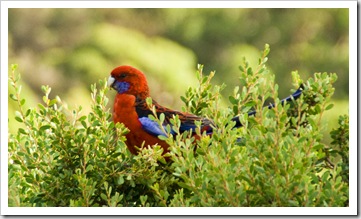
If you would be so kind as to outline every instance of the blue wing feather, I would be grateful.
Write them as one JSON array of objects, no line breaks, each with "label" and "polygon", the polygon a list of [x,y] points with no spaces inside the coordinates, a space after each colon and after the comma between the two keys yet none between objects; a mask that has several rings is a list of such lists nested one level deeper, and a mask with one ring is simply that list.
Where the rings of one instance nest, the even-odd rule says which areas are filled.
[{"label": "blue wing feather", "polygon": [[[160,136],[158,135],[166,136],[166,134],[160,127],[158,123],[152,120],[147,117],[142,117],[138,119],[141,122],[142,126],[143,129],[150,134],[154,136]],[[171,134],[174,134],[172,129]],[[165,126],[164,127],[165,129]]]},{"label": "blue wing feather", "polygon": [[[196,128],[195,121],[202,121],[201,129],[207,132],[207,134],[211,134],[213,130],[211,126],[214,123],[211,120],[193,115],[191,114],[183,113],[163,107],[154,100],[153,99],[153,103],[156,109],[158,116],[162,113],[165,115],[165,120],[163,126],[165,128],[167,124],[171,125],[170,120],[174,115],[178,115],[181,122],[180,129],[179,128],[180,133],[185,131],[189,131],[195,133]],[[161,135],[166,136],[166,135],[159,126],[159,124],[151,120],[148,116],[153,114],[146,104],[145,100],[141,99],[136,99],[136,111],[138,115],[139,120],[142,124],[142,128],[147,132],[152,135],[157,136]],[[176,134],[172,129],[171,134]]]},{"label": "blue wing feather", "polygon": [[143,129],[147,132],[152,135],[157,136],[161,135],[166,136],[166,135],[159,126],[159,124],[154,121],[153,121],[147,117],[143,117],[139,118],[139,122],[140,121],[142,125],[142,129]]}]

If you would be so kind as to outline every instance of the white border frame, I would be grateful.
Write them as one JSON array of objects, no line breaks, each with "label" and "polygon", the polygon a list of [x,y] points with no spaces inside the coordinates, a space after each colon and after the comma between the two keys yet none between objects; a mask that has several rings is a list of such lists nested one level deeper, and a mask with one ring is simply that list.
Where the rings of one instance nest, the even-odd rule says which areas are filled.
[{"label": "white border frame", "polygon": [[[1,189],[1,214],[4,215],[357,215],[357,210],[357,110],[357,38],[357,1],[172,1],[174,2],[166,1],[1,1],[1,67],[2,71],[1,78]],[[31,207],[7,207],[8,181],[8,176],[7,172],[8,166],[7,152],[8,138],[8,116],[8,74],[9,70],[8,61],[8,9],[11,8],[205,8],[211,8],[349,8],[349,14],[349,100],[350,130],[349,149],[350,157],[350,176],[349,180],[350,184],[349,207],[321,208],[304,207],[296,208],[279,207],[275,208],[254,207],[250,208],[243,207],[233,208],[228,207],[222,208],[200,208],[196,207],[192,208],[160,208],[156,207],[144,208],[131,208],[127,207],[121,208],[69,208],[65,207],[60,208],[54,207],[41,208]]]}]

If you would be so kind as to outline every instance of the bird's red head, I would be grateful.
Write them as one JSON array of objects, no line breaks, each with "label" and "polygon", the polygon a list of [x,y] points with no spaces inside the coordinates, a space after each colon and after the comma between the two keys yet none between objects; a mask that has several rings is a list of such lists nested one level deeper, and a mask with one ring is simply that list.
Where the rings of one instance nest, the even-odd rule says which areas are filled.
[{"label": "bird's red head", "polygon": [[108,85],[116,90],[120,94],[125,94],[134,95],[135,97],[144,98],[144,99],[149,96],[149,90],[146,78],[144,74],[139,70],[133,67],[129,66],[119,66],[112,70],[111,75],[108,80]]}]

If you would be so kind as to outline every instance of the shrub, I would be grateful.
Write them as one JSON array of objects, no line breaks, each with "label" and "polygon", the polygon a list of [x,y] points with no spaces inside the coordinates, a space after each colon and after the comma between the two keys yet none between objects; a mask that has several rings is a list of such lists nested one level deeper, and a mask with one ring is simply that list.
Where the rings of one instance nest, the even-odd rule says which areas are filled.
[{"label": "shrub", "polygon": [[[24,108],[25,100],[21,96],[20,74],[17,73],[17,66],[13,65],[9,79],[14,91],[9,97],[18,104],[18,110],[15,114],[15,120],[23,125],[16,133],[9,133],[8,158],[9,206],[348,206],[348,115],[340,116],[339,128],[331,132],[332,142],[329,146],[323,143],[321,118],[324,112],[332,107],[330,99],[334,91],[333,84],[337,78],[336,74],[315,73],[314,77],[302,82],[297,72],[291,72],[295,89],[304,84],[303,95],[296,101],[283,105],[278,97],[278,86],[274,81],[275,76],[268,71],[265,65],[270,47],[266,45],[256,68],[251,68],[245,59],[240,67],[240,87],[235,87],[233,95],[229,97],[231,107],[220,107],[221,92],[225,85],[211,85],[213,71],[206,77],[202,71],[202,65],[198,67],[197,75],[199,87],[189,88],[181,99],[185,104],[182,110],[213,119],[216,125],[213,135],[209,136],[197,129],[198,134],[202,137],[196,143],[192,143],[194,139],[187,132],[173,136],[169,134],[171,127],[166,128],[169,137],[159,136],[170,144],[170,152],[165,155],[170,157],[171,162],[166,162],[159,146],[144,148],[138,156],[131,155],[124,142],[127,129],[123,124],[114,124],[111,120],[111,114],[108,108],[107,87],[105,80],[91,86],[92,108],[88,115],[82,115],[82,107],[71,109],[58,97],[54,99],[49,98],[51,88],[47,86],[42,87],[44,94],[43,101],[34,108]],[[232,117],[238,115],[243,127],[235,129]],[[172,121],[174,132],[179,133],[179,119],[175,117]],[[262,108],[271,99],[276,104],[273,109]],[[256,116],[248,116],[247,112],[253,109],[257,111]],[[152,118],[161,124],[163,118]]]}]

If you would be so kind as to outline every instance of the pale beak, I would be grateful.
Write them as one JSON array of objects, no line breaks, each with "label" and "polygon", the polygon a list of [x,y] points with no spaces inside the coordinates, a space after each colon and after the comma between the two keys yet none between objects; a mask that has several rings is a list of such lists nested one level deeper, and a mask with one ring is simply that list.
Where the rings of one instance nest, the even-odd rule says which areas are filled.
[{"label": "pale beak", "polygon": [[107,85],[112,88],[113,85],[115,81],[115,78],[111,76],[108,78],[108,80]]}]

